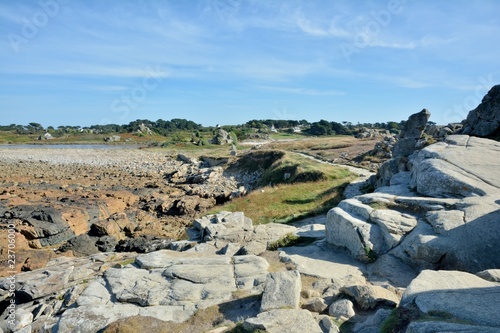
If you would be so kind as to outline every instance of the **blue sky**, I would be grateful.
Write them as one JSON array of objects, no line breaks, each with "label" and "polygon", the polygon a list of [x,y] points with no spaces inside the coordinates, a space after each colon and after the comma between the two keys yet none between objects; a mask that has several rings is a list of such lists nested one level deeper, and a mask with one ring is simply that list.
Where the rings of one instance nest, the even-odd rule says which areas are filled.
[{"label": "blue sky", "polygon": [[184,118],[206,125],[243,123],[252,119],[296,119],[362,122],[399,121],[424,108],[431,110],[431,120],[441,124],[462,120],[492,86],[500,82],[500,1],[390,0],[365,1],[345,0],[278,1],[262,0],[164,0],[106,0],[69,0],[13,1],[1,0],[0,8],[0,124],[38,122],[45,126],[102,124],[109,123],[124,124],[136,119],[160,119]]}]

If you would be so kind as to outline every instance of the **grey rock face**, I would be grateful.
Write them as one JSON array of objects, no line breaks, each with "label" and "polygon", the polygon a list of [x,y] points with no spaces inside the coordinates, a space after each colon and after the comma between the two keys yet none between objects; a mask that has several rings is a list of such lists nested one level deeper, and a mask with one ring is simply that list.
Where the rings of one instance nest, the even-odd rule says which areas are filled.
[{"label": "grey rock face", "polygon": [[30,229],[22,229],[21,232],[28,240],[38,240],[41,246],[50,246],[62,243],[74,237],[75,235],[68,224],[55,209],[45,207],[41,209],[31,212],[17,212],[16,214],[18,218],[22,219],[25,223],[34,228]]},{"label": "grey rock face", "polygon": [[302,333],[306,332],[311,333],[321,333],[323,332],[318,324],[310,312],[306,310],[284,309],[277,309],[260,313],[257,317],[246,319],[243,324],[244,329],[250,332],[260,329],[270,333]]},{"label": "grey rock face", "polygon": [[346,299],[341,299],[336,301],[329,306],[329,312],[328,310],[329,315],[335,318],[340,319],[346,320],[351,318],[355,316],[354,305],[350,300]]},{"label": "grey rock face", "polygon": [[500,144],[495,141],[463,135],[449,135],[445,141],[427,147],[412,156],[412,170],[400,172],[391,178],[395,179],[394,185],[379,188],[375,193],[361,195],[344,201],[328,212],[326,226],[326,238],[329,244],[345,248],[357,259],[365,260],[379,257],[390,258],[392,263],[387,262],[373,265],[373,271],[391,279],[400,286],[410,277],[400,279],[395,274],[389,273],[383,268],[388,264],[404,267],[409,266],[411,271],[419,271],[423,269],[455,269],[475,272],[500,266],[500,256],[493,254],[500,241],[500,228],[497,222],[500,217],[500,181],[497,175],[500,174]]},{"label": "grey rock face", "polygon": [[340,291],[345,294],[350,296],[354,298],[361,309],[367,310],[370,309],[375,308],[378,304],[383,303],[394,306],[399,303],[399,297],[392,292],[382,287],[366,284],[364,285],[355,285],[347,287],[343,287]]},{"label": "grey rock face", "polygon": [[406,333],[425,333],[444,332],[467,333],[497,333],[499,328],[495,327],[491,327],[462,324],[449,322],[437,321],[420,321],[411,323],[407,328]]},{"label": "grey rock face", "polygon": [[210,142],[213,144],[222,145],[227,144],[231,144],[234,142],[233,141],[229,133],[223,129],[221,128],[220,127],[217,131],[217,132]]},{"label": "grey rock face", "polygon": [[411,115],[408,119],[400,135],[399,141],[395,144],[393,154],[394,157],[405,157],[411,155],[415,150],[415,146],[418,140],[422,135],[426,126],[428,120],[430,116],[430,112],[424,108],[421,112]]},{"label": "grey rock face", "polygon": [[374,207],[383,206],[387,203],[393,202],[396,196],[386,195],[385,198],[379,198],[373,194],[368,194],[342,201],[338,206],[328,212],[326,226],[326,238],[329,243],[336,246],[347,248],[354,257],[360,260],[368,260],[367,256],[372,252],[380,255],[386,253],[399,244],[403,236],[412,231],[417,224],[417,219],[413,215],[389,209],[375,209],[362,201],[373,203]]},{"label": "grey rock face", "polygon": [[401,306],[406,307],[413,305],[425,314],[440,313],[445,313],[452,317],[457,321],[461,320],[472,324],[483,326],[500,328],[500,319],[498,315],[500,312],[500,304],[498,300],[500,296],[500,285],[496,283],[490,282],[468,273],[457,271],[436,271],[424,270],[420,274],[408,287],[405,292],[401,302]]},{"label": "grey rock face", "polygon": [[266,278],[264,290],[261,303],[261,311],[265,311],[273,309],[287,308],[298,309],[300,300],[301,282],[300,274],[297,270],[292,271],[269,273]]},{"label": "grey rock face", "polygon": [[499,129],[500,123],[500,85],[496,85],[490,89],[490,91],[483,98],[481,104],[471,111],[469,113],[464,123],[463,134],[479,136],[483,137],[492,135]]},{"label": "grey rock face", "polygon": [[465,136],[452,135],[447,138],[445,142],[432,145],[422,150],[418,155],[413,163],[412,176],[410,186],[423,195],[435,197],[455,197],[482,196],[488,193],[497,192],[500,188],[500,181],[497,176],[500,172],[500,144],[495,141]]}]

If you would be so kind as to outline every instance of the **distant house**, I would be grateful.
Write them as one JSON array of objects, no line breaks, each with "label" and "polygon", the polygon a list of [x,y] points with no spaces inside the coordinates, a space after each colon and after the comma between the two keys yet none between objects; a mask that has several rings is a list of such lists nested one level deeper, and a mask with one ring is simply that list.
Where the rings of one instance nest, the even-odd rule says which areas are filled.
[{"label": "distant house", "polygon": [[270,128],[270,130],[271,132],[278,133],[278,131],[275,127],[273,123]]},{"label": "distant house", "polygon": [[297,126],[295,127],[293,127],[293,132],[296,133],[301,133],[301,128]]}]

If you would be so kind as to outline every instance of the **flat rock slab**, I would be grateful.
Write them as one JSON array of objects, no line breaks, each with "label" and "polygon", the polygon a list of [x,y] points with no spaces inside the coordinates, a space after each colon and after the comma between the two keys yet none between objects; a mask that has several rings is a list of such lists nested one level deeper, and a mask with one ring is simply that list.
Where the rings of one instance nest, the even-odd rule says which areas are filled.
[{"label": "flat rock slab", "polygon": [[491,140],[460,135],[452,135],[447,137],[446,142],[432,145],[427,147],[420,152],[414,162],[411,184],[420,194],[436,197],[463,197],[496,193],[500,192],[500,162],[500,143]]},{"label": "flat rock slab", "polygon": [[487,281],[472,274],[458,271],[436,271],[424,270],[419,275],[408,287],[403,296],[402,303],[404,307],[410,304],[414,304],[424,313],[446,313],[458,319],[479,325],[496,327],[500,328],[500,318],[498,315],[500,312],[500,284]]},{"label": "flat rock slab", "polygon": [[463,333],[498,333],[500,328],[496,327],[491,327],[470,325],[455,323],[435,321],[431,321],[425,322],[414,322],[409,325],[405,333],[434,333],[438,332]]},{"label": "flat rock slab", "polygon": [[[57,325],[59,332],[96,332],[114,321],[132,316],[148,316],[165,321],[181,322],[187,320],[196,310],[230,301],[238,290],[244,290],[249,294],[257,294],[262,292],[267,274],[268,264],[265,259],[252,255],[234,257],[197,253],[163,250],[138,256],[135,261],[135,265],[130,265],[120,268],[108,268],[102,277],[92,281],[76,301],[76,307],[68,310],[62,315]],[[301,293],[299,288],[297,294]]]},{"label": "flat rock slab", "polygon": [[261,311],[265,311],[273,309],[290,308],[295,309],[299,309],[301,286],[301,282],[300,273],[296,270],[290,271],[269,273],[266,279],[261,302]]},{"label": "flat rock slab", "polygon": [[302,247],[292,247],[282,248],[279,254],[281,260],[285,262],[290,262],[296,265],[298,271],[303,274],[316,277],[328,279],[342,279],[354,276],[364,279],[363,275],[366,271],[366,266],[362,263],[354,259],[343,253],[337,252],[325,244],[321,242]]},{"label": "flat rock slab", "polygon": [[269,333],[324,333],[310,312],[306,310],[284,309],[278,309],[260,313],[257,317],[256,317],[245,320],[243,324],[244,329],[250,332],[257,330],[264,330]]}]

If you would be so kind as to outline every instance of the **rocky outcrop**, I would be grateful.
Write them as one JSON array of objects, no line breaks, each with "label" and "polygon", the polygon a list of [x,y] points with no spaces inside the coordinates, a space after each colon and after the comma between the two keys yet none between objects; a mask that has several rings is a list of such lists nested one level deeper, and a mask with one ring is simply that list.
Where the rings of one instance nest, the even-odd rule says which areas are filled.
[{"label": "rocky outcrop", "polygon": [[[0,225],[15,225],[17,256],[16,269],[20,271],[25,261],[31,258],[31,269],[43,267],[49,258],[59,255],[88,255],[96,251],[115,251],[115,246],[122,241],[118,251],[149,251],[167,247],[159,244],[148,246],[142,237],[156,237],[163,240],[178,238],[194,217],[200,216],[217,204],[245,194],[249,188],[245,185],[250,178],[241,179],[233,175],[227,175],[224,168],[229,159],[203,158],[199,161],[184,155],[184,160],[168,156],[163,153],[147,152],[137,149],[54,149],[36,148],[18,152],[14,149],[0,149],[0,167],[3,171],[0,181]],[[0,233],[0,246],[6,246],[6,233]],[[6,265],[1,265],[0,276],[6,274]],[[0,253],[0,259],[6,259],[6,253]]]},{"label": "rocky outcrop", "polygon": [[386,130],[382,131],[375,129],[371,129],[364,127],[362,127],[359,131],[359,132],[356,136],[356,138],[360,139],[369,138],[376,138],[389,135],[390,134],[389,131]]},{"label": "rocky outcrop", "polygon": [[377,175],[376,187],[389,186],[392,176],[402,171],[410,171],[412,166],[411,162],[415,152],[421,148],[424,143],[420,140],[426,127],[427,122],[430,116],[430,112],[424,108],[421,112],[411,115],[406,122],[404,127],[397,141],[393,146],[392,155],[392,159],[382,164]]},{"label": "rocky outcrop", "polygon": [[390,177],[391,186],[378,188],[375,193],[362,195],[343,201],[328,213],[326,228],[326,239],[330,244],[344,248],[353,256],[367,262],[375,262],[369,266],[375,274],[383,275],[397,285],[407,285],[413,276],[407,272],[417,272],[423,269],[457,269],[474,273],[486,269],[500,267],[500,258],[493,253],[500,239],[500,226],[497,222],[500,218],[500,184],[496,175],[500,174],[500,145],[495,141],[461,135],[451,135],[443,142],[426,147],[413,157],[412,170],[398,173]]},{"label": "rocky outcrop", "polygon": [[463,123],[464,127],[463,128],[462,134],[473,135],[475,136],[486,137],[499,134],[500,124],[500,85],[496,85],[490,89],[490,91],[483,97],[482,101],[474,110],[470,111]]},{"label": "rocky outcrop", "polygon": [[211,142],[213,144],[219,145],[232,144],[234,141],[231,136],[228,132],[221,128],[218,128],[216,133],[212,139]]},{"label": "rocky outcrop", "polygon": [[449,124],[444,126],[440,125],[432,125],[427,127],[425,131],[425,135],[426,134],[437,139],[442,140],[448,136],[449,135],[456,134],[463,128],[463,124],[459,123],[451,123]]},{"label": "rocky outcrop", "polygon": [[[382,308],[374,315],[354,325],[354,332],[373,332],[383,325],[387,331],[392,329],[402,332],[493,332],[499,329],[500,324],[491,311],[498,312],[497,300],[500,286],[497,281],[500,260],[496,250],[500,241],[500,184],[497,176],[500,172],[500,147],[498,142],[464,135],[449,135],[443,141],[424,148],[407,157],[405,167],[400,169],[403,159],[394,159],[386,164],[394,168],[386,174],[389,186],[381,186],[373,193],[359,195],[343,201],[328,213],[326,224],[326,241],[337,249],[342,248],[352,256],[366,263],[366,270],[369,276],[379,276],[395,286],[408,287],[398,308],[390,315]],[[368,309],[372,301],[395,305],[398,299],[391,291],[382,289],[377,286],[352,284],[339,290],[351,300],[355,300],[359,307]],[[348,316],[352,315],[346,306],[332,312]],[[438,271],[442,269],[459,271]],[[371,296],[364,297],[365,292]]]},{"label": "rocky outcrop", "polygon": [[375,144],[374,149],[369,152],[369,155],[381,158],[392,158],[393,154],[392,155],[395,143],[396,145],[397,139],[392,135],[386,135],[388,136],[384,136],[383,140],[380,141]]},{"label": "rocky outcrop", "polygon": [[430,116],[430,112],[426,109],[423,109],[421,112],[411,115],[406,122],[404,127],[402,131],[399,136],[399,140],[394,147],[394,151],[393,153],[395,157],[406,157],[410,155],[415,151],[415,147],[418,141],[421,137],[426,127],[428,120]]},{"label": "rocky outcrop", "polygon": [[425,270],[407,287],[402,299],[400,313],[406,310],[413,312],[412,322],[406,332],[433,332],[438,331],[461,332],[494,332],[500,328],[500,320],[498,316],[500,305],[498,301],[500,294],[500,284],[487,281],[468,273],[456,271],[431,271]]},{"label": "rocky outcrop", "polygon": [[195,219],[193,223],[193,227],[187,231],[192,240],[209,242],[214,245],[216,250],[226,253],[229,244],[233,248],[232,252],[239,254],[248,253],[255,254],[259,254],[265,251],[271,242],[274,242],[287,235],[301,232],[297,228],[283,224],[271,223],[263,225],[258,225],[254,227],[251,219],[244,216],[243,212],[221,212],[217,214],[205,216],[199,219]]},{"label": "rocky outcrop", "polygon": [[[17,276],[16,281],[19,287],[15,297],[21,304],[17,306],[17,311],[25,311],[28,319],[20,328],[35,330],[41,323],[48,329],[52,325],[55,332],[96,332],[119,319],[134,316],[147,316],[166,321],[180,322],[188,319],[196,310],[205,308],[231,300],[235,292],[243,291],[248,295],[261,293],[264,288],[268,265],[264,258],[253,256],[241,256],[234,260],[230,257],[224,256],[163,250],[143,255],[119,254],[101,254],[85,259],[60,259],[50,264],[43,270],[24,273]],[[0,295],[8,298],[9,280],[5,278],[0,281]],[[50,311],[46,310],[44,316],[34,320],[39,312],[39,304],[49,304]],[[11,332],[9,327],[1,327],[6,332]]]},{"label": "rocky outcrop", "polygon": [[453,135],[447,137],[445,142],[432,145],[422,150],[414,160],[410,186],[422,195],[436,197],[458,197],[481,196],[498,191],[500,187],[500,181],[497,176],[500,172],[500,144],[490,140],[466,136]]}]

